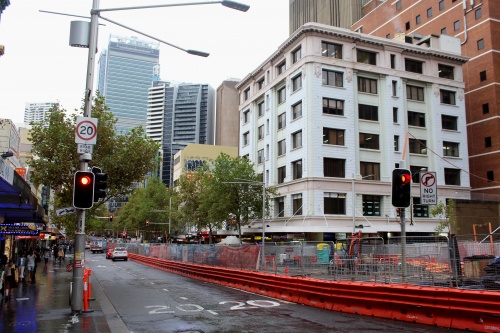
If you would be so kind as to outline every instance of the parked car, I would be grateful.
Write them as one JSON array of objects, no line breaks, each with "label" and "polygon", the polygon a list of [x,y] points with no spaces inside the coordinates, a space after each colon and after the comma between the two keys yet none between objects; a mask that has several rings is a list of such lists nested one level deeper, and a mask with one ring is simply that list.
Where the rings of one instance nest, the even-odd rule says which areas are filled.
[{"label": "parked car", "polygon": [[114,261],[118,259],[122,259],[126,261],[128,260],[128,253],[125,247],[115,247],[111,255],[111,259]]}]

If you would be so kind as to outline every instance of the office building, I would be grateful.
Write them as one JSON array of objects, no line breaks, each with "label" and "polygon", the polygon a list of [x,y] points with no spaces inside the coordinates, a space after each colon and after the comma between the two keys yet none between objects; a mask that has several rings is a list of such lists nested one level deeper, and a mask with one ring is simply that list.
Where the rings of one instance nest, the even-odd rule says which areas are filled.
[{"label": "office building", "polygon": [[159,42],[143,40],[133,37],[125,37],[110,35],[107,51],[102,53],[99,59],[98,89],[101,95],[105,96],[107,106],[117,119],[116,127],[117,133],[126,132],[135,127],[141,126],[146,128],[147,118],[148,90],[154,76],[154,69],[159,60]]},{"label": "office building", "polygon": [[32,122],[40,122],[44,120],[46,115],[50,109],[59,104],[55,102],[45,102],[43,103],[25,103],[24,122],[25,124],[29,124]]},{"label": "office building", "polygon": [[[441,219],[429,214],[430,206],[420,203],[420,171],[435,172],[440,202],[449,199],[466,199],[470,197],[464,90],[462,65],[469,59],[461,55],[460,40],[449,36],[428,36],[418,45],[391,40],[315,23],[309,23],[301,27],[259,66],[235,87],[240,90],[240,156],[246,156],[255,164],[257,173],[263,173],[266,185],[275,187],[279,193],[266,220],[266,234],[282,239],[332,240],[363,228],[363,232],[387,238],[400,233],[400,217],[391,202],[391,174],[396,166],[409,168],[413,173],[412,206],[406,209],[407,220],[412,220],[405,231],[410,235],[433,235]],[[257,220],[255,225],[243,229],[244,233],[259,232],[257,228],[262,222]]]},{"label": "office building", "polygon": [[215,143],[217,145],[238,147],[239,141],[239,112],[238,108],[239,104],[239,93],[236,87],[237,83],[241,80],[237,79],[229,79],[224,81],[223,81],[216,91]]},{"label": "office building", "polygon": [[390,39],[399,39],[418,44],[422,37],[432,34],[459,37],[463,55],[471,58],[463,67],[465,85],[464,96],[466,109],[469,162],[471,175],[472,199],[500,201],[500,133],[498,129],[500,122],[498,115],[500,108],[500,77],[494,74],[500,70],[500,46],[494,41],[500,30],[500,9],[499,2],[495,0],[443,0],[437,1],[400,0],[381,2],[370,1],[366,16],[352,26],[352,30],[360,30],[364,33]]}]

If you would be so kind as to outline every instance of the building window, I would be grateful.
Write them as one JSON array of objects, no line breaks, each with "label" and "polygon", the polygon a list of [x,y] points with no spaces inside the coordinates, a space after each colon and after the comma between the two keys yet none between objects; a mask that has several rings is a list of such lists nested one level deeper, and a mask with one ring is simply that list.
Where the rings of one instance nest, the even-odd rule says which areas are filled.
[{"label": "building window", "polygon": [[475,13],[475,19],[477,20],[481,18],[482,16],[482,9],[480,8],[476,10]]},{"label": "building window", "polygon": [[442,35],[446,35],[447,34],[446,29],[446,27],[445,27],[441,29],[441,33]]},{"label": "building window", "polygon": [[258,127],[258,140],[262,140],[264,137],[264,125],[262,125]]},{"label": "building window", "polygon": [[489,182],[494,181],[494,171],[487,171],[487,178]]},{"label": "building window", "polygon": [[284,112],[279,115],[278,116],[278,130],[282,129],[286,127],[286,113]]},{"label": "building window", "polygon": [[445,7],[444,0],[440,0],[442,1],[439,1],[439,9],[440,11],[444,9]]},{"label": "building window", "polygon": [[249,132],[245,132],[243,135],[243,146],[245,146],[249,144],[249,136],[250,136]]},{"label": "building window", "polygon": [[333,58],[342,59],[342,45],[325,42],[322,42],[322,56],[331,57]]},{"label": "building window", "polygon": [[410,30],[411,26],[409,21],[408,20],[405,24],[405,28],[406,30]]},{"label": "building window", "polygon": [[277,217],[284,217],[284,207],[285,209],[284,202],[285,198],[283,197],[279,197],[275,199],[275,203],[276,211],[278,211]]},{"label": "building window", "polygon": [[418,15],[416,17],[416,23],[417,25],[421,23],[421,17],[422,16]]},{"label": "building window", "polygon": [[250,96],[250,88],[246,88],[248,89],[244,90],[244,101],[248,100]]},{"label": "building window", "polygon": [[438,71],[439,77],[453,80],[454,78],[454,67],[440,64],[438,64]]},{"label": "building window", "polygon": [[428,8],[427,11],[427,17],[432,17],[432,7],[430,8]]},{"label": "building window", "polygon": [[490,148],[492,146],[492,142],[491,137],[485,137],[485,148]]},{"label": "building window", "polygon": [[345,178],[345,159],[327,158],[326,156],[324,159],[323,167],[324,177],[332,177]]},{"label": "building window", "polygon": [[481,82],[486,80],[487,78],[487,76],[486,71],[482,71],[478,74],[480,74],[480,80]]},{"label": "building window", "polygon": [[397,152],[399,151],[399,137],[400,136],[396,135],[394,137],[394,151]]},{"label": "building window", "polygon": [[258,90],[261,90],[264,86],[264,78],[261,78],[257,83]]},{"label": "building window", "polygon": [[405,70],[409,72],[420,73],[420,74],[423,73],[423,62],[418,61],[406,58],[405,61]]},{"label": "building window", "polygon": [[324,195],[324,214],[334,214],[345,215],[346,213],[346,195],[345,193],[341,193],[325,192]]},{"label": "building window", "polygon": [[394,69],[395,69],[396,65],[396,56],[393,54],[390,55],[390,60],[391,68]]},{"label": "building window", "polygon": [[342,146],[344,145],[344,134],[345,130],[341,129],[325,128],[323,128],[323,144],[339,145]]},{"label": "building window", "polygon": [[284,103],[286,100],[286,87],[283,87],[277,91],[278,95],[278,104]]},{"label": "building window", "polygon": [[412,139],[410,137],[409,142],[409,152],[413,154],[417,154],[426,155],[427,153],[426,144],[426,140],[422,140]]},{"label": "building window", "polygon": [[264,115],[264,101],[262,101],[262,102],[258,104],[258,116],[260,117]]},{"label": "building window", "polygon": [[302,131],[299,131],[292,134],[292,149],[294,149],[302,147]]},{"label": "building window", "polygon": [[412,182],[416,184],[420,183],[420,171],[427,170],[427,168],[422,166],[418,166],[412,165],[410,167],[410,171],[412,175]]},{"label": "building window", "polygon": [[445,168],[444,171],[445,181],[445,185],[460,185],[460,169]]},{"label": "building window", "polygon": [[359,119],[378,121],[378,107],[376,106],[369,105],[359,104],[358,108],[359,112]]},{"label": "building window", "polygon": [[322,84],[325,85],[340,87],[343,87],[343,73],[341,72],[334,71],[323,69],[322,72]]},{"label": "building window", "polygon": [[302,116],[302,101],[300,101],[292,106],[292,120]]},{"label": "building window", "polygon": [[398,109],[397,107],[393,107],[393,121],[394,123],[398,123]]},{"label": "building window", "polygon": [[359,63],[363,63],[367,64],[376,65],[376,53],[358,49],[357,52],[357,62]]},{"label": "building window", "polygon": [[362,77],[358,77],[358,91],[361,92],[369,93],[373,94],[377,94],[377,80],[375,79],[366,78]]},{"label": "building window", "polygon": [[344,102],[343,100],[332,99],[328,98],[323,98],[323,114],[329,114],[342,116],[344,114],[343,110]]},{"label": "building window", "polygon": [[489,112],[489,105],[490,104],[486,103],[482,105],[483,114],[488,114]]},{"label": "building window", "polygon": [[292,78],[292,91],[294,92],[301,88],[302,86],[302,75],[295,76],[297,77]]},{"label": "building window", "polygon": [[397,97],[397,81],[392,81],[392,95],[393,97]]},{"label": "building window", "polygon": [[284,165],[283,167],[279,167],[277,170],[277,178],[278,184],[280,184],[284,182],[286,177],[286,168]]},{"label": "building window", "polygon": [[454,31],[456,31],[460,29],[460,23],[458,19],[457,21],[455,21],[453,25],[454,27]]},{"label": "building window", "polygon": [[420,197],[414,197],[412,198],[413,202],[413,216],[416,217],[429,217],[429,206],[427,205],[421,205],[420,202]]},{"label": "building window", "polygon": [[302,194],[300,193],[296,194],[293,194],[292,197],[293,215],[302,215]]},{"label": "building window", "polygon": [[285,60],[283,61],[276,66],[277,70],[277,74],[279,75],[285,72],[286,68],[286,62]]},{"label": "building window", "polygon": [[292,52],[292,62],[293,64],[297,62],[297,61],[301,59],[301,49],[299,46],[299,48]]},{"label": "building window", "polygon": [[481,39],[477,41],[477,48],[478,50],[482,50],[484,47],[484,39]]},{"label": "building window", "polygon": [[415,86],[407,85],[406,88],[407,95],[407,99],[412,100],[420,101],[424,101],[424,91],[423,87],[419,87]]},{"label": "building window", "polygon": [[443,104],[456,105],[455,96],[455,92],[444,90],[440,90],[440,102]]},{"label": "building window", "polygon": [[380,216],[381,212],[381,196],[377,195],[364,195],[362,196],[363,204],[363,216]]},{"label": "building window", "polygon": [[442,129],[448,130],[452,130],[456,131],[458,127],[457,126],[457,122],[458,118],[454,116],[444,115],[441,116],[442,124]]},{"label": "building window", "polygon": [[264,149],[262,149],[258,151],[258,164],[264,163],[263,162]]},{"label": "building window", "polygon": [[362,177],[371,180],[380,180],[380,163],[366,162],[360,162],[360,173]]},{"label": "building window", "polygon": [[245,110],[243,113],[243,121],[245,124],[249,122],[249,110]]},{"label": "building window", "polygon": [[459,144],[460,143],[443,141],[443,156],[450,157],[459,157]]},{"label": "building window", "polygon": [[286,152],[286,142],[284,139],[278,142],[278,156],[281,156],[285,154]]},{"label": "building window", "polygon": [[365,133],[359,133],[359,147],[365,149],[371,149],[378,150],[379,148],[379,135],[375,134]]},{"label": "building window", "polygon": [[292,163],[292,171],[293,175],[292,175],[294,180],[302,178],[302,161],[301,159],[293,162]]},{"label": "building window", "polygon": [[397,0],[396,3],[396,10],[401,10],[402,8],[402,0]]},{"label": "building window", "polygon": [[418,112],[408,111],[408,125],[410,126],[425,127],[425,114],[423,113]]}]

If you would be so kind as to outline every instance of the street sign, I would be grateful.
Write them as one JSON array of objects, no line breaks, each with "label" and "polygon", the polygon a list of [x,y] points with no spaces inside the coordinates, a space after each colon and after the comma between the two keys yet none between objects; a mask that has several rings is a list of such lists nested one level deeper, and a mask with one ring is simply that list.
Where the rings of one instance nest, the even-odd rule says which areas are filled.
[{"label": "street sign", "polygon": [[77,117],[76,127],[75,132],[75,143],[88,144],[96,144],[97,134],[97,124],[98,120],[97,118],[83,117]]},{"label": "street sign", "polygon": [[91,144],[84,144],[80,143],[79,145],[78,143],[77,153],[81,154],[86,153],[93,153],[93,145]]},{"label": "street sign", "polygon": [[437,205],[437,185],[436,172],[421,171],[419,174],[420,180],[420,205]]},{"label": "street sign", "polygon": [[74,207],[65,207],[67,208],[63,208],[56,210],[56,216],[62,216],[76,213],[77,209]]}]

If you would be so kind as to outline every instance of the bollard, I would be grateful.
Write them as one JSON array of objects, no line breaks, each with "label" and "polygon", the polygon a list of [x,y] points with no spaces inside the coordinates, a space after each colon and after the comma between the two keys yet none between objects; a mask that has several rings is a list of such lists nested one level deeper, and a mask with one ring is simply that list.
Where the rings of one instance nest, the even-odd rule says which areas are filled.
[{"label": "bollard", "polygon": [[89,269],[85,268],[84,267],[84,271],[83,282],[84,282],[83,289],[83,311],[81,311],[85,313],[89,312],[93,312],[93,310],[91,309],[89,309],[89,291],[88,287],[89,273]]},{"label": "bollard", "polygon": [[89,267],[88,272],[88,300],[91,301],[95,300],[96,299],[92,297],[92,271]]},{"label": "bollard", "polygon": [[289,270],[288,266],[285,266],[285,275],[288,275],[289,271]]}]

